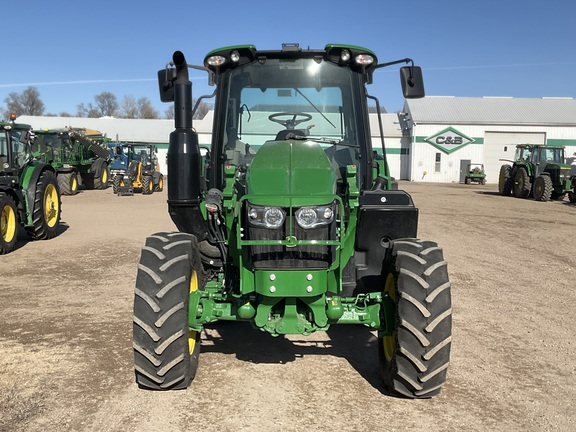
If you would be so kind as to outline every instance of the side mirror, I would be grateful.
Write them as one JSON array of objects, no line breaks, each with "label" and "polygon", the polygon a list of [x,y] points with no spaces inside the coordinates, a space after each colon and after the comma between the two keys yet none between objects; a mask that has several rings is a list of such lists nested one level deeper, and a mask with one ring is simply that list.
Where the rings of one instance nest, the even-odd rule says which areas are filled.
[{"label": "side mirror", "polygon": [[402,87],[403,94],[406,99],[410,99],[423,98],[425,94],[422,72],[421,68],[417,66],[405,66],[400,68],[401,83]]},{"label": "side mirror", "polygon": [[28,143],[31,137],[30,132],[26,130],[24,131],[22,131],[19,138],[19,142],[24,144]]},{"label": "side mirror", "polygon": [[174,102],[174,82],[176,78],[176,68],[166,68],[158,71],[158,81],[160,94],[160,98],[162,102]]}]

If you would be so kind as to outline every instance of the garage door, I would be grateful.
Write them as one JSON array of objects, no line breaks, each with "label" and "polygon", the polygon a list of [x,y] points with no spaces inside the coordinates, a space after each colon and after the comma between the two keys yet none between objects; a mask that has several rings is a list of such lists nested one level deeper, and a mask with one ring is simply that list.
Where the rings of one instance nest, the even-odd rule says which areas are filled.
[{"label": "garage door", "polygon": [[546,134],[537,132],[530,133],[524,132],[490,132],[486,131],[484,141],[484,162],[487,182],[492,183],[497,183],[499,174],[500,166],[507,163],[498,159],[505,159],[514,160],[515,146],[518,144],[545,144],[546,138]]}]

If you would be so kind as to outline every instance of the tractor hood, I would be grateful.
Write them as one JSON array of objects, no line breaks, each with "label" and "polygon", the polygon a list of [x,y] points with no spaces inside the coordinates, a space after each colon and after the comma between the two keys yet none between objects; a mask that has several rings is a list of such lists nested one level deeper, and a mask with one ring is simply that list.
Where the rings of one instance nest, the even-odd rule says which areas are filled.
[{"label": "tractor hood", "polygon": [[[303,197],[314,200],[314,196],[334,196],[336,189],[336,174],[326,154],[319,144],[313,141],[303,141],[290,140],[266,142],[258,151],[247,171],[247,193],[254,198],[258,196],[267,197],[276,199],[284,197]],[[269,198],[264,200],[270,202]]]}]

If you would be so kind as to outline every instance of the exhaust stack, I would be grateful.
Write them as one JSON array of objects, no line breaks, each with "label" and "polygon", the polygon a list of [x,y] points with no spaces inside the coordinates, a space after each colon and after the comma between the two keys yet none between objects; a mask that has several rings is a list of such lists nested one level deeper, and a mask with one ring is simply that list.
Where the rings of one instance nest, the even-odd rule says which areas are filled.
[{"label": "exhaust stack", "polygon": [[173,55],[173,62],[176,67],[176,76],[173,82],[175,123],[175,129],[170,135],[167,159],[168,171],[168,201],[169,213],[178,230],[193,234],[201,241],[205,239],[207,230],[204,226],[204,221],[199,207],[202,195],[201,182],[202,173],[200,152],[197,133],[192,129],[192,84],[189,79],[188,68],[184,54],[177,50]]}]

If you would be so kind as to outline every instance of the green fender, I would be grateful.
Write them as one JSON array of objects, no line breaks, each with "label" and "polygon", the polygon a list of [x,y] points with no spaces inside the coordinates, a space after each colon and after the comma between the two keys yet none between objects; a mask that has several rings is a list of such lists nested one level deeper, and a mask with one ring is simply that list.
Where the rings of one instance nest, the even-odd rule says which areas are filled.
[{"label": "green fender", "polygon": [[54,168],[50,165],[36,161],[31,161],[23,168],[20,177],[20,184],[23,191],[24,202],[24,206],[23,210],[25,215],[25,221],[23,221],[25,226],[29,226],[33,225],[32,216],[34,212],[33,204],[34,205],[38,181],[41,175],[45,171],[55,172]]}]

